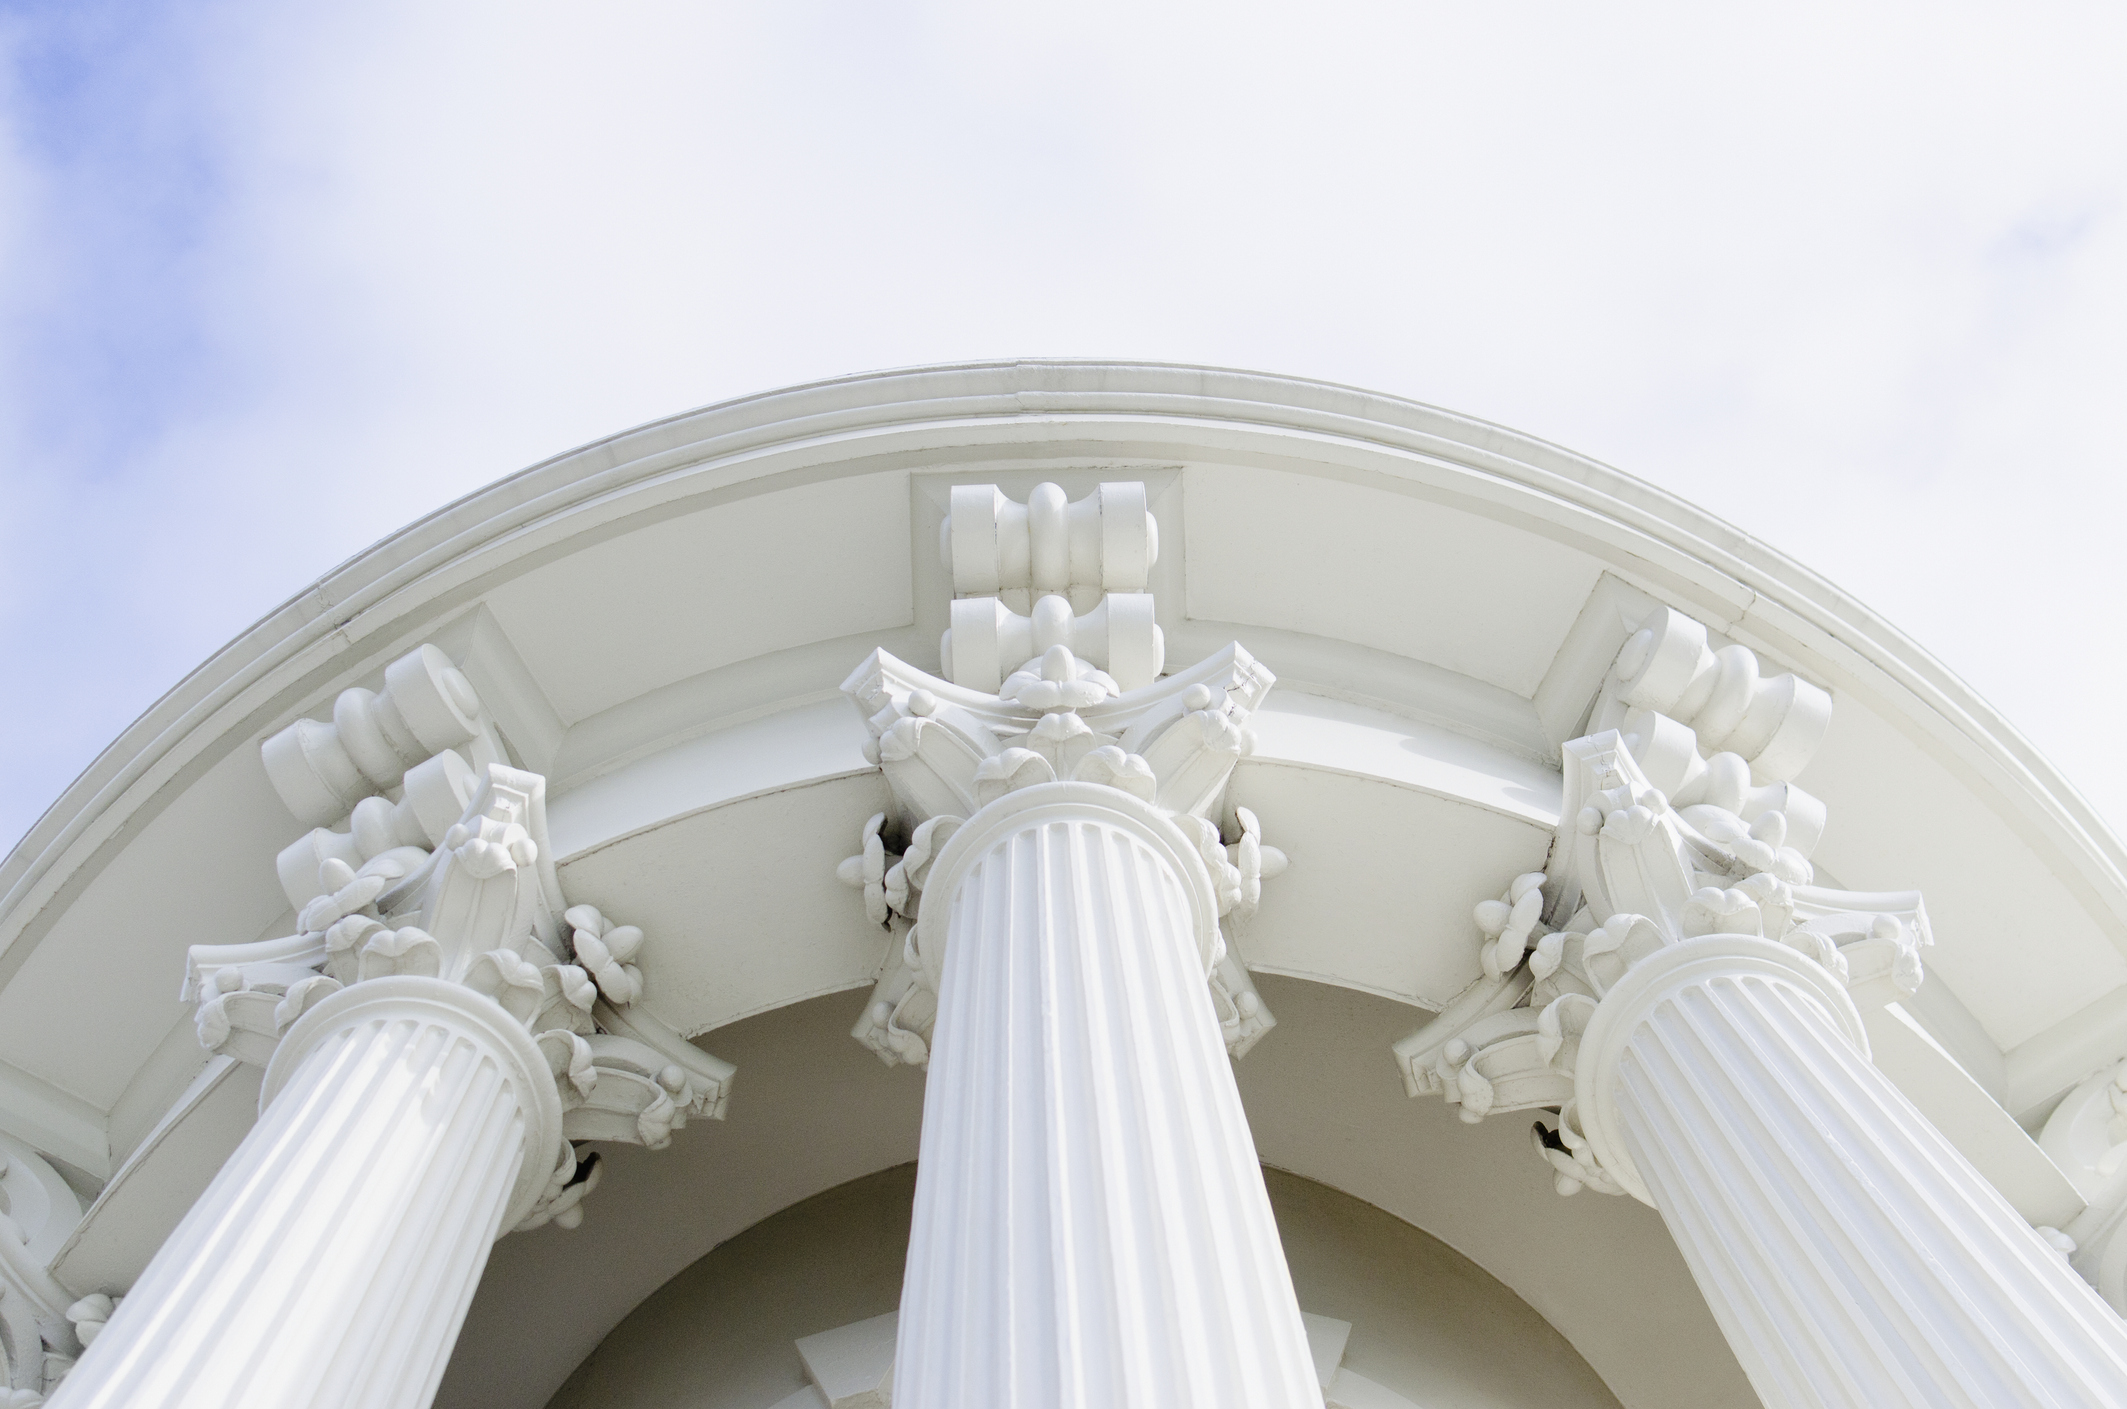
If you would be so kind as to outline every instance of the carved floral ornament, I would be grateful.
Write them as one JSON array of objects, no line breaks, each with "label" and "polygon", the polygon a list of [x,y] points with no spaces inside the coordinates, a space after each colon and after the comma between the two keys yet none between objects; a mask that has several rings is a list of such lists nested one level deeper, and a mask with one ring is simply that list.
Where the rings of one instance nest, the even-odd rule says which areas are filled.
[{"label": "carved floral ornament", "polygon": [[1792,674],[1764,677],[1755,656],[1741,645],[1710,650],[1704,626],[1668,608],[1658,608],[1622,648],[1591,716],[1592,733],[1565,744],[1562,816],[1545,869],[1515,877],[1500,896],[1475,906],[1481,975],[1429,1022],[1393,1047],[1409,1094],[1439,1093],[1470,1123],[1499,1112],[1547,1108],[1556,1122],[1534,1124],[1531,1141],[1553,1169],[1561,1195],[1588,1188],[1617,1195],[1637,1183],[1602,1161],[1581,1116],[1597,1093],[1581,1044],[1605,999],[1635,966],[1672,945],[1713,934],[1743,936],[1785,945],[1840,982],[1886,971],[1902,992],[1915,993],[1924,977],[1918,950],[1933,941],[1918,892],[1862,894],[1815,887],[1809,856],[1823,833],[1825,808],[1791,781],[1813,753],[1830,719],[1831,697]]},{"label": "carved floral ornament", "polygon": [[[1221,807],[1232,768],[1255,746],[1246,721],[1275,679],[1237,644],[1184,673],[1127,694],[1060,644],[1009,675],[999,696],[986,696],[933,677],[880,651],[843,688],[866,711],[871,735],[866,752],[887,776],[894,809],[871,816],[860,833],[861,851],[841,863],[839,878],[863,893],[866,915],[894,937],[873,995],[852,1034],[889,1064],[925,1064],[939,981],[934,938],[928,944],[922,922],[923,890],[944,843],[986,804],[1028,787],[1066,780],[1110,786],[1163,810],[1180,828],[1211,876],[1222,919],[1243,923],[1260,904],[1262,881],[1286,868],[1285,854],[1262,842],[1259,820],[1246,808],[1229,809],[1224,829],[1209,814]],[[1215,957],[1208,980],[1228,1050],[1238,1057],[1275,1024],[1229,942]]]},{"label": "carved floral ornament", "polygon": [[331,724],[302,719],[268,740],[263,749],[270,777],[293,813],[305,820],[328,820],[343,806],[346,831],[320,826],[279,853],[276,869],[297,916],[294,933],[278,939],[190,949],[182,997],[196,1002],[200,1041],[212,1051],[265,1067],[295,1022],[327,997],[349,986],[399,974],[439,979],[486,996],[531,1036],[551,1073],[564,1115],[546,1186],[516,1228],[580,1225],[582,1200],[598,1183],[598,1160],[583,1144],[607,1139],[661,1149],[690,1117],[722,1118],[735,1069],[702,1052],[641,1007],[643,932],[563,897],[546,828],[544,777],[511,766],[471,684],[434,646],[422,646],[389,666],[384,693],[347,689],[336,700]]},{"label": "carved floral ornament", "polygon": [[[842,686],[867,718],[866,757],[886,776],[892,805],[863,824],[859,852],[841,864],[839,878],[862,893],[866,916],[892,936],[873,993],[852,1034],[889,1065],[927,1063],[938,988],[937,944],[922,924],[923,887],[945,842],[982,807],[1020,789],[1058,781],[1089,782],[1117,789],[1157,808],[1178,825],[1209,873],[1222,919],[1241,924],[1260,904],[1262,881],[1283,871],[1287,857],[1264,843],[1256,816],[1225,801],[1232,770],[1255,747],[1249,720],[1275,679],[1238,644],[1164,679],[1164,642],[1145,586],[1159,547],[1143,484],[1117,482],[1072,503],[1055,484],[1038,485],[1022,508],[992,486],[956,486],[941,534],[941,555],[959,593],[941,649],[945,680],[878,650]],[[1276,1023],[1224,933],[1207,978],[1225,1043],[1241,1056]]]}]

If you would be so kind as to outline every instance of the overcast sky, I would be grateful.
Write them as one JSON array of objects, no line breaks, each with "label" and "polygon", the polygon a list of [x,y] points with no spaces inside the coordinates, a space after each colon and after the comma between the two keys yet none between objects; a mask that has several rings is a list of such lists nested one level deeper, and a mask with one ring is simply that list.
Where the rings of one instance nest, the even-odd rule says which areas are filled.
[{"label": "overcast sky", "polygon": [[446,501],[560,450],[693,405],[847,371],[997,355],[1099,355],[1212,363],[1327,378],[1433,402],[1566,444],[1696,501],[1829,576],[1913,635],[2008,713],[2117,824],[2127,823],[2127,669],[2127,10],[2112,4],[1673,6],[1514,4],[714,4],[0,4],[0,847],[12,841],[134,716],[228,639],[345,558]]}]

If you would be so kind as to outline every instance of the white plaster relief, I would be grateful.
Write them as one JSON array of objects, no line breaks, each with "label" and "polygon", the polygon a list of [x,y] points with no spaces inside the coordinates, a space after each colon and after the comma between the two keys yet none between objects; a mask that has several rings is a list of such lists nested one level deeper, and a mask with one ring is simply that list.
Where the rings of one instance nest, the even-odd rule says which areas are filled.
[{"label": "white plaster relief", "polygon": [[1104,594],[1146,592],[1159,552],[1159,530],[1143,481],[1103,483],[1081,500],[1071,501],[1054,482],[1037,485],[1022,506],[993,485],[952,486],[947,512],[940,526],[940,555],[956,597],[996,597],[1014,612],[1029,613],[1035,598],[1052,593],[1066,596],[1076,610],[1090,610]]},{"label": "white plaster relief", "polygon": [[[296,935],[257,944],[192,948],[184,997],[199,1000],[202,1045],[264,1065],[279,1037],[306,1007],[343,985],[395,972],[439,975],[488,995],[523,1022],[552,1055],[570,1140],[618,1139],[660,1147],[688,1116],[721,1117],[733,1071],[632,1006],[641,995],[641,930],[564,900],[547,831],[544,778],[493,762],[477,775],[447,746],[402,772],[391,795],[354,802],[348,833],[319,829],[283,852],[276,865],[299,915]],[[385,697],[350,689],[334,705],[335,722],[404,711],[431,720],[446,699],[460,728],[473,732],[476,758],[493,750],[486,713],[469,682],[432,647],[423,646],[389,667]],[[267,750],[308,761],[331,754],[301,722],[269,740]],[[436,722],[422,738],[445,739],[451,732]]]},{"label": "white plaster relief", "polygon": [[331,721],[301,719],[267,739],[261,749],[267,772],[278,794],[299,820],[318,827],[347,816],[361,799],[398,786],[408,770],[448,750],[466,747],[475,770],[506,758],[471,681],[437,648],[426,644],[388,665],[382,693],[358,687],[342,691],[335,701]]},{"label": "white plaster relief", "polygon": [[[565,1111],[564,1132],[569,1141],[616,1140],[661,1147],[690,1115],[716,1117],[727,1099],[731,1070],[630,1008],[642,991],[636,959],[644,935],[588,906],[564,907],[546,833],[543,778],[494,764],[431,852],[405,844],[378,851],[357,871],[335,854],[318,863],[317,894],[302,906],[296,935],[234,946],[195,946],[189,955],[185,996],[198,1001],[202,1045],[265,1066],[285,1032],[312,1006],[348,985],[398,973],[440,977],[486,995],[521,1022],[548,1054]],[[565,1227],[581,1221],[578,1203],[591,1178],[571,1151],[553,1157],[561,1187],[528,1227],[555,1216]],[[364,808],[393,806],[380,797],[356,805],[357,837]]]},{"label": "white plaster relief", "polygon": [[[1066,778],[1096,782],[1147,801],[1173,816],[1215,874],[1222,915],[1242,924],[1260,903],[1262,882],[1286,868],[1284,853],[1263,843],[1261,824],[1247,809],[1234,809],[1223,828],[1208,815],[1220,810],[1230,769],[1254,746],[1247,720],[1274,680],[1238,645],[1145,690],[1121,693],[1110,678],[1057,645],[1010,676],[1003,695],[989,696],[944,682],[879,651],[844,686],[867,716],[874,754],[891,787],[896,810],[869,818],[858,837],[863,850],[843,863],[839,878],[863,893],[867,916],[897,938],[854,1035],[890,1063],[924,1061],[936,987],[919,962],[921,899],[935,854],[968,815],[1013,790]],[[1275,1023],[1238,960],[1218,965],[1211,977],[1230,1049],[1239,1056]]]},{"label": "white plaster relief", "polygon": [[1165,640],[1153,617],[1153,599],[1145,589],[1158,554],[1158,532],[1143,483],[1107,483],[1073,504],[1054,483],[1038,484],[1021,507],[992,485],[956,485],[940,533],[940,552],[956,592],[940,647],[943,674],[955,684],[998,694],[1010,670],[1060,645],[1110,675],[1126,691],[1150,684],[1164,670]]},{"label": "white plaster relief", "polygon": [[[1922,982],[1919,949],[1933,941],[1918,893],[1856,894],[1814,887],[1808,855],[1823,834],[1824,806],[1792,783],[1830,720],[1830,696],[1792,675],[1766,677],[1744,647],[1709,650],[1704,626],[1666,607],[1657,607],[1620,651],[1591,716],[1598,732],[1566,744],[1561,820],[1545,870],[1517,876],[1502,895],[1475,907],[1483,976],[1394,1049],[1409,1094],[1440,1093],[1470,1122],[1498,1111],[1557,1109],[1557,1126],[1531,1132],[1562,1193],[1626,1191],[1594,1157],[1578,1121],[1576,1069],[1582,1035],[1604,995],[1632,965],[1667,945],[1710,933],[1757,935],[1791,946],[1846,977],[1851,949],[1910,995]],[[1688,719],[1711,731],[1705,743]]]},{"label": "white plaster relief", "polygon": [[2110,1405],[2127,1379],[2127,1328],[2070,1269],[2054,1243],[2039,1235],[1875,1066],[1849,984],[1916,992],[1929,928],[1918,894],[1858,894],[1813,887],[1808,852],[1822,833],[1823,807],[1791,784],[1829,717],[1829,697],[1793,677],[1766,678],[1740,647],[1708,652],[1703,628],[1662,607],[1623,648],[1594,715],[1601,732],[1566,743],[1563,815],[1545,871],[1519,875],[1500,897],[1477,905],[1484,976],[1395,1051],[1411,1095],[1437,1090],[1471,1122],[1502,1109],[1553,1108],[1557,1123],[1531,1132],[1560,1192],[1628,1193],[1659,1208],[1756,1391],[1774,1409],[1812,1405]]},{"label": "white plaster relief", "polygon": [[50,1261],[83,1216],[78,1198],[57,1172],[27,1144],[0,1133],[0,1409],[34,1409],[73,1365],[75,1355],[95,1333],[80,1325],[80,1305],[47,1270]]},{"label": "white plaster relief", "polygon": [[[579,1226],[601,1170],[589,1142],[616,1141],[661,1148],[690,1116],[722,1117],[734,1071],[638,1009],[643,931],[563,898],[545,822],[545,779],[496,760],[485,713],[465,677],[430,645],[392,663],[385,692],[343,691],[330,725],[302,720],[268,740],[263,753],[278,790],[305,821],[350,813],[347,832],[318,828],[276,858],[281,882],[299,911],[295,934],[259,942],[191,947],[181,996],[196,1003],[200,1043],[211,1051],[266,1068],[260,1122],[142,1276],[124,1313],[98,1293],[68,1310],[84,1346],[115,1316],[118,1346],[89,1361],[90,1381],[69,1402],[182,1404],[310,1382],[253,1364],[200,1369],[170,1349],[202,1334],[196,1277],[244,1274],[233,1298],[296,1297],[293,1316],[336,1355],[327,1309],[363,1295],[437,1297],[441,1339],[409,1332],[413,1359],[376,1365],[331,1390],[351,1404],[427,1403],[491,1239],[513,1229]],[[279,1286],[277,1264],[243,1267],[245,1211],[260,1186],[294,1219],[305,1216],[298,1190],[323,1178],[313,1162],[329,1147],[351,1166],[406,1165],[365,1188],[402,1187],[407,1205],[371,1202],[371,1215],[313,1212],[324,1224],[286,1233],[287,1258],[332,1260],[351,1281]],[[476,772],[454,750],[466,743],[487,762]],[[299,1103],[273,1104],[283,1086],[308,1092]],[[435,1218],[457,1220],[448,1239],[434,1235]],[[377,1310],[385,1320],[424,1311]]]},{"label": "white plaster relief", "polygon": [[[1285,869],[1285,854],[1262,842],[1260,823],[1247,809],[1226,810],[1222,800],[1234,764],[1255,747],[1248,721],[1275,679],[1236,644],[1155,685],[1165,653],[1145,585],[1158,552],[1158,532],[1142,483],[1106,483],[1076,504],[1045,482],[1020,507],[991,485],[956,486],[940,535],[941,554],[957,592],[993,594],[958,597],[943,645],[944,681],[878,650],[843,686],[867,719],[866,759],[883,769],[894,807],[868,820],[859,836],[861,851],[840,867],[839,879],[863,893],[866,916],[892,935],[872,996],[852,1034],[889,1064],[924,1064],[935,1013],[936,973],[921,962],[920,903],[932,859],[966,817],[1013,790],[1068,778],[1111,786],[1161,808],[1188,832],[1216,879],[1222,914],[1244,923],[1260,903],[1262,880]],[[1208,979],[1229,1051],[1238,1057],[1276,1023],[1229,944]],[[1023,598],[1031,617],[1012,611]]]},{"label": "white plaster relief", "polygon": [[2127,1059],[2084,1080],[2056,1107],[2040,1133],[2039,1144],[2088,1200],[2085,1210],[2063,1228],[2041,1230],[2116,1311],[2127,1316]]}]

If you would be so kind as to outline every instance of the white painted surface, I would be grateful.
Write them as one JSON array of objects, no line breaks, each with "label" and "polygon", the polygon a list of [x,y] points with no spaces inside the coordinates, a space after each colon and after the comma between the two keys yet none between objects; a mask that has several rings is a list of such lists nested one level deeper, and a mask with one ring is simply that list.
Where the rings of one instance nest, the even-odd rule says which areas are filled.
[{"label": "white painted surface", "polygon": [[1019,790],[988,805],[955,834],[933,871],[931,906],[946,906],[945,947],[895,1371],[894,1402],[906,1409],[1114,1405],[1138,1409],[1292,1409],[1319,1402],[1319,1388],[1245,1118],[1204,980],[1203,917],[1216,915],[1210,881],[1181,832],[1147,805],[1106,788],[1068,782]]},{"label": "white painted surface", "polygon": [[1603,1086],[1582,1099],[1614,1101],[1614,1133],[1667,1221],[1735,1350],[1769,1409],[1877,1409],[1894,1403],[1984,1409],[2117,1405],[2127,1382],[2127,1326],[1870,1064],[1856,1015],[1837,985],[1807,977],[1811,962],[1770,943],[1709,935],[1644,960],[1604,1001],[1614,1007],[1590,1029],[1581,1062]]},{"label": "white painted surface", "polygon": [[[183,947],[286,933],[286,904],[264,859],[295,836],[256,763],[256,743],[429,637],[469,642],[529,740],[567,763],[582,804],[555,798],[571,881],[632,920],[649,910],[680,939],[645,953],[643,1012],[688,1033],[866,980],[883,945],[849,920],[822,868],[872,805],[847,750],[862,735],[822,706],[843,641],[915,630],[915,583],[935,581],[910,514],[927,477],[967,480],[995,463],[1083,488],[1147,464],[1168,477],[1162,512],[1182,519],[1157,572],[1187,585],[1192,632],[1258,629],[1306,662],[1311,696],[1262,711],[1262,749],[1232,784],[1296,864],[1237,938],[1252,962],[1435,1007],[1473,974],[1465,915],[1542,849],[1553,779],[1528,741],[1575,710],[1557,661],[1607,580],[1622,594],[1666,602],[1839,695],[1839,722],[1805,782],[1833,804],[1834,828],[1818,858],[1843,886],[1924,888],[1937,930],[1929,994],[1909,1011],[2020,1116],[2127,1051],[2127,890],[2119,845],[2006,727],[1883,623],[1761,547],[1611,471],[1508,432],[1346,389],[1190,369],[999,365],[854,379],[712,410],[635,432],[495,487],[355,561],[211,662],[125,736],[0,868],[0,1126],[101,1179],[118,1131],[152,1126],[145,1093],[180,1091],[196,1058],[171,1045],[175,964]],[[1974,1106],[1960,1136],[2023,1150],[2003,1122]],[[151,1219],[120,1240],[152,1242]]]},{"label": "white painted surface", "polygon": [[[1188,613],[1193,617],[1322,635],[1428,661],[1526,697],[1532,693],[1602,567],[1590,556],[1532,539],[1491,519],[1427,496],[1386,494],[1333,479],[1255,467],[1222,465],[1191,469],[1185,477],[1188,530]],[[1511,634],[1492,629],[1498,619],[1517,623]]]},{"label": "white painted surface", "polygon": [[[1905,736],[1865,700],[1841,698],[1819,755],[1801,781],[1825,798],[1833,817],[1817,859],[1844,884],[1861,888],[1893,883],[1925,893],[1937,940],[1927,959],[1932,974],[1964,1000],[2002,1050],[2009,1051],[2127,979],[2127,961],[2101,912],[2092,913],[2081,877],[2051,869],[2027,829],[1994,807],[1961,769],[1944,767],[1925,741]],[[2042,934],[2046,960],[2034,963],[2029,945]]]},{"label": "white painted surface", "polygon": [[[498,486],[365,556],[255,632],[157,709],[0,868],[0,1058],[78,1107],[0,1116],[67,1141],[83,1167],[100,1174],[94,1127],[153,1054],[147,1034],[168,1030],[167,965],[186,943],[256,936],[278,910],[245,828],[273,813],[202,785],[203,770],[251,774],[239,792],[263,797],[250,744],[341,685],[370,677],[394,652],[454,625],[472,592],[493,658],[516,657],[532,695],[672,681],[583,720],[592,759],[635,754],[700,721],[654,702],[686,680],[718,679],[712,713],[745,696],[759,710],[838,683],[831,667],[791,675],[793,642],[852,621],[780,619],[782,596],[750,596],[747,620],[768,633],[769,654],[737,660],[701,624],[717,611],[697,548],[749,565],[762,522],[737,531],[747,512],[809,526],[803,506],[829,502],[832,532],[907,526],[914,479],[979,476],[982,463],[1042,464],[1074,486],[1117,477],[1116,464],[1202,465],[1214,490],[1243,446],[1249,464],[1325,490],[1361,524],[1404,513],[1525,540],[1514,561],[1584,552],[1639,591],[1674,600],[1840,690],[1843,720],[1883,719],[1884,737],[1848,748],[1837,724],[1813,785],[1850,822],[1827,841],[1826,867],[1848,886],[1950,883],[1934,904],[1942,936],[1935,968],[2000,1042],[2034,1044],[2121,985],[2127,906],[2118,848],[2016,740],[1919,654],[1838,594],[1684,506],[1550,446],[1387,398],[1275,378],[1168,369],[1003,364],[849,380],[716,409],[629,434]],[[1479,573],[1488,590],[1338,601],[1342,638],[1384,629],[1385,614],[1527,654],[1497,677],[1524,689],[1546,671],[1546,652],[1583,606],[1581,587],[1562,584],[1530,614],[1513,606],[1523,575]],[[2127,1022],[2091,1019],[2024,1064],[2011,1103],[2019,1114],[2127,1049]],[[836,601],[899,604],[910,590],[909,535],[880,532],[851,553],[808,554],[811,571],[837,573]],[[533,644],[538,623],[503,625],[485,601],[580,554],[602,553],[579,595],[548,587],[555,613],[603,613]],[[1457,727],[1475,736],[1486,708],[1510,713],[1516,696],[1438,661],[1380,648],[1370,656],[1418,675],[1368,674],[1368,690],[1427,692],[1417,680],[1466,681]],[[1959,899],[2014,856],[1976,825],[1908,835],[1898,820],[1968,817],[1976,807],[2018,837],[2034,863],[1995,887],[2019,898],[2011,916]],[[1315,564],[1272,556],[1216,569],[1260,600],[1315,590]],[[58,1020],[48,996],[86,966],[100,974],[99,1002]],[[663,663],[607,671],[615,624],[653,634],[629,648]],[[1200,528],[1169,535],[1159,572],[1182,572]],[[201,807],[172,821],[168,847],[142,832],[194,791]],[[732,687],[751,669],[784,694],[766,699]],[[1182,516],[1246,513],[1213,493]],[[1263,630],[1335,648],[1339,638],[1266,625]],[[14,973],[48,942],[59,947],[48,967]],[[769,489],[750,510],[728,496],[739,485]],[[685,518],[707,536],[699,543],[659,528]],[[1503,735],[1523,737],[1528,719],[1500,715]],[[1864,793],[1887,800],[1880,818],[1861,810]],[[872,518],[835,508],[844,489]],[[2033,941],[2058,961],[2029,962]]]},{"label": "white painted surface", "polygon": [[[837,1187],[749,1228],[678,1273],[623,1320],[550,1401],[550,1409],[635,1409],[681,1401],[694,1409],[815,1409],[836,1404],[815,1376],[819,1349],[851,1351],[838,1391],[870,1380],[892,1361],[892,1342],[875,1339],[875,1327],[892,1327],[900,1261],[913,1172],[905,1165]],[[1562,1404],[1596,1409],[1617,1403],[1567,1343],[1530,1308],[1452,1249],[1356,1198],[1271,1170],[1266,1176],[1284,1240],[1311,1305],[1335,1306],[1335,1314],[1306,1314],[1311,1355],[1330,1389],[1329,1402],[1353,1409],[1553,1409]],[[1693,1405],[1723,1404],[1711,1386]]]},{"label": "white painted surface", "polygon": [[[489,606],[565,723],[574,723],[651,690],[724,665],[792,646],[902,626],[911,619],[907,476],[883,473],[746,495],[604,539],[524,574],[487,597]],[[756,610],[764,595],[774,598],[774,611]]]},{"label": "white painted surface", "polygon": [[[1519,1124],[1462,1125],[1440,1103],[1408,1101],[1383,1051],[1412,1021],[1409,1007],[1351,990],[1269,976],[1260,983],[1281,1024],[1235,1067],[1303,1307],[1361,1322],[1348,1364],[1419,1402],[1506,1391],[1499,1377],[1527,1368],[1529,1405],[1601,1403],[1606,1392],[1631,1409],[1755,1409],[1756,1402],[1656,1212],[1633,1200],[1557,1199]],[[719,1029],[713,1047],[743,1070],[727,1121],[690,1123],[664,1152],[613,1148],[581,1229],[513,1235],[497,1242],[437,1409],[539,1409],[589,1356],[588,1385],[616,1387],[637,1373],[671,1398],[754,1385],[759,1397],[729,1401],[738,1409],[774,1402],[804,1381],[791,1339],[888,1311],[899,1304],[909,1191],[893,1215],[874,1207],[787,1262],[745,1233],[795,1202],[916,1158],[925,1080],[919,1069],[888,1068],[848,1037],[864,995],[850,992],[783,1008]],[[1305,1251],[1279,1169],[1313,1182],[1404,1230],[1395,1238],[1364,1222],[1316,1255]],[[716,1294],[690,1329],[669,1318],[656,1288],[694,1286],[726,1258],[740,1258],[760,1280]],[[1381,1324],[1406,1327],[1391,1366],[1352,1303],[1331,1300],[1325,1289],[1364,1269],[1356,1285],[1406,1308]],[[1501,1325],[1521,1350],[1508,1358],[1482,1351]],[[783,1359],[761,1367],[747,1357],[773,1333]],[[1583,1378],[1546,1379],[1564,1365]]]},{"label": "white painted surface", "polygon": [[795,1347],[815,1388],[831,1409],[886,1409],[890,1396],[898,1323],[898,1313],[890,1313],[797,1339]]},{"label": "white painted surface", "polygon": [[290,1033],[283,1070],[270,1072],[262,1120],[174,1232],[52,1402],[61,1409],[425,1409],[434,1395],[459,1327],[517,1187],[529,1144],[543,1158],[560,1113],[538,1117],[533,1093],[552,1090],[544,1061],[527,1036],[490,1002],[442,980],[397,978],[356,985],[313,1011]]},{"label": "white painted surface", "polygon": [[581,784],[551,806],[549,824],[558,854],[564,863],[598,846],[708,808],[812,780],[872,771],[860,750],[866,736],[861,719],[838,693],[832,698],[796,706],[685,741]]},{"label": "white painted surface", "polygon": [[580,854],[559,869],[570,896],[629,916],[648,931],[671,938],[642,955],[643,1006],[677,1031],[694,1035],[774,1006],[869,982],[885,957],[888,939],[834,881],[834,868],[847,851],[851,820],[884,803],[877,775],[845,775],[757,795],[739,803],[710,807]]}]

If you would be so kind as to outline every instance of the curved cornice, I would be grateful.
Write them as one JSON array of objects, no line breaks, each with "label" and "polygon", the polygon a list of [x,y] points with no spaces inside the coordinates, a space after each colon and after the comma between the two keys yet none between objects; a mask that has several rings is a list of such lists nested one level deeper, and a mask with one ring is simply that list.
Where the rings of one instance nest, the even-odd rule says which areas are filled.
[{"label": "curved cornice", "polygon": [[1152,441],[1195,440],[1232,451],[1275,440],[1370,456],[1372,469],[1449,480],[1445,492],[1539,524],[1558,538],[1599,545],[1742,639],[1767,646],[1805,671],[1895,701],[1941,758],[2052,847],[2055,872],[2127,933],[2127,854],[2084,799],[2015,730],[1941,663],[1826,580],[1715,517],[1622,472],[1527,435],[1411,401],[1313,380],[1207,368],[1120,361],[1003,361],[863,374],[742,398],[653,423],[560,455],[448,505],[333,570],[195,669],[107,748],[0,864],[0,982],[15,971],[42,926],[122,844],[207,765],[343,670],[345,654],[562,551],[566,542],[667,503],[776,474],[780,452],[845,444],[937,449],[972,438],[1113,441],[1141,428]]}]

